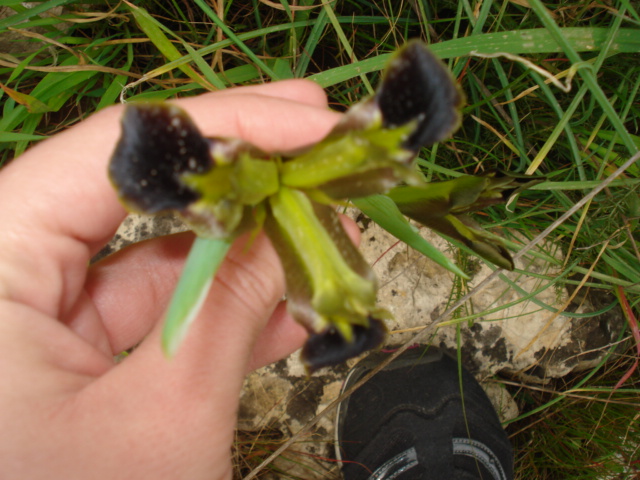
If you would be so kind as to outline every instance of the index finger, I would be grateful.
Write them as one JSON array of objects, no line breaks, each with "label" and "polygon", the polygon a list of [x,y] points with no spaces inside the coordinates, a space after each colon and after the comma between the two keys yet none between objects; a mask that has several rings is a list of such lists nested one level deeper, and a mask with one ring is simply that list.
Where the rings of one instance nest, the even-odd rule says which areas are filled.
[{"label": "index finger", "polygon": [[[86,276],[86,266],[90,258],[112,235],[126,214],[107,178],[107,164],[119,134],[119,120],[123,110],[119,105],[100,112],[81,124],[36,146],[3,170],[0,176],[0,203],[6,207],[0,210],[0,220],[5,227],[5,234],[0,240],[0,295],[31,305],[50,315],[61,316],[75,301]],[[264,150],[280,150],[293,149],[321,139],[337,120],[335,114],[326,110],[326,101],[319,87],[309,82],[291,81],[282,83],[209,94],[178,102],[193,118],[204,135],[233,136],[248,140]]]}]

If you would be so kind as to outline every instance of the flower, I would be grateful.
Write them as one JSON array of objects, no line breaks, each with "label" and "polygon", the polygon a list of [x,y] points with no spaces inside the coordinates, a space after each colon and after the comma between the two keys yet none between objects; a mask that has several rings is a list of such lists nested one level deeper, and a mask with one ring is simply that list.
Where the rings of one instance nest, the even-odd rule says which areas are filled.
[{"label": "flower", "polygon": [[[391,318],[390,313],[376,305],[377,284],[373,272],[346,234],[331,203],[387,192],[405,214],[466,243],[484,256],[505,266],[506,250],[493,247],[462,213],[492,203],[513,186],[494,177],[467,177],[449,184],[425,184],[414,168],[413,160],[421,147],[447,138],[458,126],[464,97],[445,66],[421,42],[413,41],[392,56],[376,94],[353,107],[323,140],[291,155],[271,155],[246,142],[236,139],[204,137],[186,114],[176,106],[162,103],[128,105],[122,123],[122,134],[109,166],[109,175],[123,203],[132,210],[145,213],[173,211],[180,215],[200,237],[230,241],[242,232],[264,228],[280,257],[286,274],[288,310],[310,333],[302,354],[309,371],[333,365],[381,344],[385,334],[384,320]],[[465,181],[472,187],[458,188]],[[407,186],[395,189],[400,182]]]}]

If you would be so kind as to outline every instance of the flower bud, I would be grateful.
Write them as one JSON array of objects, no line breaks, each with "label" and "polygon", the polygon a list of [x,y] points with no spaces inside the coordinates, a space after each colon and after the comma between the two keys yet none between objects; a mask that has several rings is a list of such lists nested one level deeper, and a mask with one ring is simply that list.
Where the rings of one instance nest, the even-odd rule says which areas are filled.
[{"label": "flower bud", "polygon": [[511,256],[501,242],[486,232],[472,219],[465,214],[492,205],[506,202],[511,196],[544,180],[539,177],[514,176],[495,172],[482,176],[462,176],[450,181],[428,183],[418,187],[412,186],[403,186],[394,188],[387,195],[398,207],[403,214],[430,228],[461,242],[483,258],[507,270],[513,270],[514,266]]}]

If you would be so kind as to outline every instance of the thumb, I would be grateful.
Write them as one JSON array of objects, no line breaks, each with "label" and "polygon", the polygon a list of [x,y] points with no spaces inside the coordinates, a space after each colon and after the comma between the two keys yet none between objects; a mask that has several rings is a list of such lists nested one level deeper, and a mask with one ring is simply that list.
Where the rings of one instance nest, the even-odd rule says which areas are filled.
[{"label": "thumb", "polygon": [[100,435],[123,436],[119,425],[127,424],[126,434],[137,438],[133,447],[127,442],[120,442],[125,459],[132,454],[131,449],[143,448],[135,454],[151,457],[136,464],[145,466],[144,476],[149,476],[149,466],[159,461],[176,466],[178,472],[193,472],[193,479],[224,466],[230,469],[230,452],[228,446],[232,444],[240,391],[255,342],[282,298],[284,291],[284,276],[277,256],[265,235],[259,235],[250,245],[247,237],[237,240],[219,270],[203,307],[174,358],[167,359],[161,350],[161,321],[135,351],[119,365],[108,372],[82,393],[80,403],[102,418],[97,422],[105,426]]},{"label": "thumb", "polygon": [[122,366],[137,378],[153,376],[155,382],[185,382],[191,391],[218,395],[220,385],[224,384],[226,390],[236,390],[231,395],[237,397],[255,341],[268,322],[285,291],[284,275],[278,257],[265,235],[259,235],[253,242],[246,236],[235,242],[217,273],[207,298],[199,314],[187,333],[174,358],[166,358],[161,349],[162,322],[157,322],[151,333],[126,361]]}]

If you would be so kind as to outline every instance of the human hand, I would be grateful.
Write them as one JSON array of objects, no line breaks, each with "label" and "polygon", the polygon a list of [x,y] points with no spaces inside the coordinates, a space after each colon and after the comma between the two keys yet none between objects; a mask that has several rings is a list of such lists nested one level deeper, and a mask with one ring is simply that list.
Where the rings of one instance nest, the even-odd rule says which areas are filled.
[{"label": "human hand", "polygon": [[[0,240],[0,378],[0,478],[80,478],[231,478],[230,450],[244,373],[285,356],[300,346],[307,334],[286,314],[283,302],[284,278],[276,253],[262,234],[246,248],[247,236],[238,240],[218,272],[208,298],[176,356],[169,360],[162,354],[160,338],[162,318],[194,235],[187,233],[148,241],[128,248],[88,268],[89,261],[111,237],[126,214],[107,179],[107,164],[117,139],[122,108],[112,106],[79,125],[32,148],[0,172],[0,223],[4,228]],[[321,139],[339,119],[326,108],[326,97],[320,88],[307,81],[288,81],[209,94],[179,101],[205,135],[240,137],[267,151],[294,149]],[[139,343],[133,353],[116,366],[113,356]]]}]

